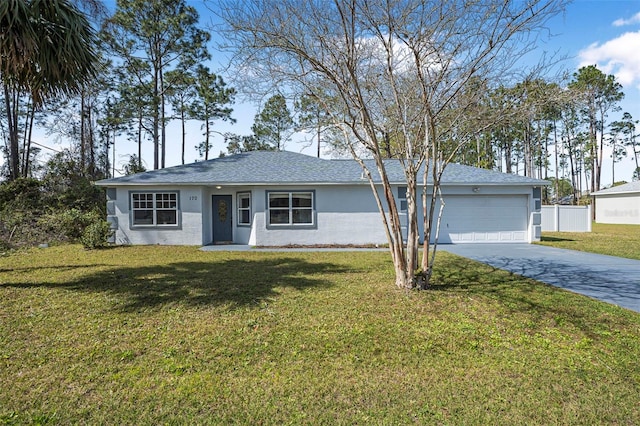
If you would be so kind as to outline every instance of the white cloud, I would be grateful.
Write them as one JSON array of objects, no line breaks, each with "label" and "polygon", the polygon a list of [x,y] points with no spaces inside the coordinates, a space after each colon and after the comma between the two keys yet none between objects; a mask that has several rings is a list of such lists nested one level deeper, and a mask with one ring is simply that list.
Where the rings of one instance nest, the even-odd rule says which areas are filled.
[{"label": "white cloud", "polygon": [[621,18],[614,21],[612,24],[617,27],[635,24],[640,22],[640,12],[638,12],[630,18],[629,19],[625,19]]},{"label": "white cloud", "polygon": [[596,42],[579,52],[580,67],[588,65],[597,65],[605,74],[613,74],[619,83],[625,88],[635,86],[640,89],[640,54],[640,31],[635,32],[628,32],[618,37],[600,44]]}]

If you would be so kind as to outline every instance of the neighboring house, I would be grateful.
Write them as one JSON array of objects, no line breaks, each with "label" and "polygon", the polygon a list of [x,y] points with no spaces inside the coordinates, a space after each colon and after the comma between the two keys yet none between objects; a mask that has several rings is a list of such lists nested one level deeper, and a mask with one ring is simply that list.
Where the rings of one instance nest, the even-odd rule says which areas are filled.
[{"label": "neighboring house", "polygon": [[[274,152],[256,151],[100,181],[95,184],[107,189],[107,217],[115,231],[114,242],[118,244],[156,244],[179,245],[238,244],[256,246],[313,245],[370,245],[387,243],[383,225],[369,182],[363,175],[361,167],[354,160],[328,160],[290,152]],[[449,164],[441,181],[445,205],[438,242],[447,243],[486,242],[531,242],[540,238],[540,206],[541,187],[545,181],[455,164]],[[387,171],[405,224],[406,220],[406,184],[399,160],[386,160]],[[379,178],[377,171],[372,167],[372,173]]]},{"label": "neighboring house", "polygon": [[640,224],[640,180],[625,184],[594,192],[591,194],[594,198],[595,206],[595,220],[597,223],[614,224]]}]

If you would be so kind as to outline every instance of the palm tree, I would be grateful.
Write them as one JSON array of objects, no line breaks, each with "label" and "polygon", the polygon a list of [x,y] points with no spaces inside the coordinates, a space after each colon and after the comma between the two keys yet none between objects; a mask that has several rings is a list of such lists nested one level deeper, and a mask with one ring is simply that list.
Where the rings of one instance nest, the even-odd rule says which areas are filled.
[{"label": "palm tree", "polygon": [[69,0],[1,0],[0,5],[0,81],[4,89],[10,143],[9,150],[9,159],[10,179],[15,179],[20,175],[17,118],[10,101],[13,94],[23,93],[29,95],[35,105],[40,105],[47,99],[79,93],[82,89],[83,84],[96,76],[98,60],[97,48],[97,37],[87,18]]}]

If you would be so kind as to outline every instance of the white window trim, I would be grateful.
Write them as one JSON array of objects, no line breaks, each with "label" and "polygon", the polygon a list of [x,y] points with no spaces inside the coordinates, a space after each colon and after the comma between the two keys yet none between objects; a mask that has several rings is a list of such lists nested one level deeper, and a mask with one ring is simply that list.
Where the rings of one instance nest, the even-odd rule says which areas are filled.
[{"label": "white window trim", "polygon": [[[251,192],[238,192],[236,197],[237,209],[237,226],[242,227],[242,226],[246,227],[250,227],[252,224],[252,197]],[[241,221],[242,217],[242,211],[249,211],[249,217],[248,222],[245,223]],[[249,201],[249,207],[243,208],[240,199],[244,197],[247,197]]]},{"label": "white window trim", "polygon": [[[173,228],[171,229],[179,228],[181,223],[180,206],[179,200],[180,200],[179,191],[146,191],[143,190],[139,191],[129,191],[130,213],[130,228],[134,229],[139,228]],[[176,214],[176,223],[172,224],[157,224],[157,210],[175,210]],[[148,209],[134,208],[134,194],[152,194],[152,208]],[[157,196],[167,194],[174,194],[176,199],[176,204],[175,208],[158,208],[157,203]],[[135,219],[135,212],[140,210],[151,210],[153,211],[151,224],[138,224],[134,223]]]},{"label": "white window trim", "polygon": [[[297,229],[304,228],[316,228],[315,191],[313,190],[289,190],[285,191],[275,190],[273,191],[266,191],[266,224],[267,228],[276,228],[280,229],[285,228],[293,228]],[[289,222],[281,224],[272,224],[270,221],[271,216],[270,197],[273,194],[286,194],[289,198],[289,204],[288,208],[289,214]],[[293,207],[292,202],[293,194],[307,194],[311,196],[311,207],[306,207],[302,208],[298,207]],[[293,210],[311,210],[311,222],[305,223],[293,223]],[[273,208],[273,210],[284,210],[284,208]]]}]

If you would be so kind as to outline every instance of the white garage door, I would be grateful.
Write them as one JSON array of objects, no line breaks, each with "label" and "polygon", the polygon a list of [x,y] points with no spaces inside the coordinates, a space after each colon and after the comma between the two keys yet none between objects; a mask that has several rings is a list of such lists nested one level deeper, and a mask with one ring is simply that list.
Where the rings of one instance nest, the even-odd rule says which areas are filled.
[{"label": "white garage door", "polygon": [[445,207],[441,223],[439,242],[444,243],[489,242],[527,242],[528,214],[528,196],[496,196],[474,195],[472,196],[445,196]]}]

